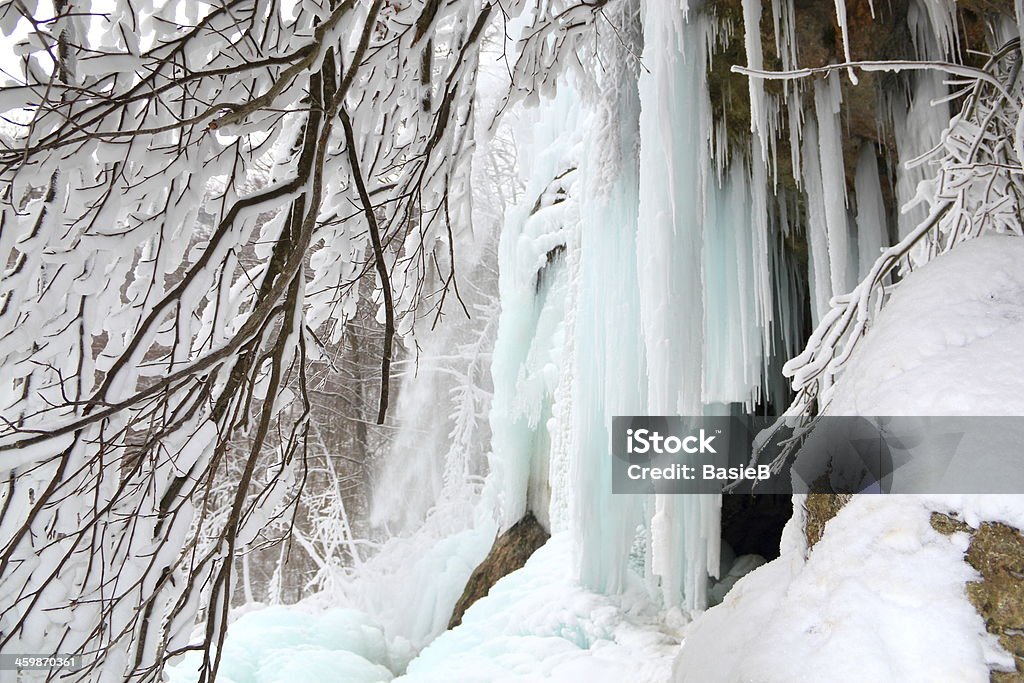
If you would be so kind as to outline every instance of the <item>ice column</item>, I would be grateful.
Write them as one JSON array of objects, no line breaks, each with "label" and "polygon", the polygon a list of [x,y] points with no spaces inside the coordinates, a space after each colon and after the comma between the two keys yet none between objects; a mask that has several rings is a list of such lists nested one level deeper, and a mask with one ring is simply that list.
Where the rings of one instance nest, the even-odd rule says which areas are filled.
[{"label": "ice column", "polygon": [[[894,106],[894,119],[899,166],[897,173],[897,204],[901,209],[898,221],[899,237],[903,237],[915,228],[927,215],[927,206],[919,205],[906,211],[902,210],[916,195],[918,184],[934,175],[934,170],[917,161],[937,146],[950,118],[949,104],[939,101],[948,96],[949,90],[944,81],[946,76],[938,71],[919,71],[910,76],[909,102]],[[946,60],[956,48],[955,4],[948,0],[913,0],[908,10],[908,22],[918,58],[926,60]]]},{"label": "ice column", "polygon": [[[705,78],[705,25],[702,17],[684,18],[672,3],[654,2],[644,3],[644,70],[640,76],[640,186],[637,252],[642,329],[647,360],[648,413],[655,415],[698,415],[702,413],[704,347],[703,342],[704,298],[702,259],[704,238],[704,201],[709,173],[707,142],[711,125]],[[664,601],[691,609],[705,607],[708,570],[717,573],[720,501],[713,496],[675,496],[656,499],[656,513],[651,523],[652,568],[660,577]]]},{"label": "ice column", "polygon": [[[634,60],[624,60],[603,75],[580,170],[581,205],[580,266],[575,323],[572,398],[573,434],[570,467],[575,496],[569,506],[577,548],[581,583],[601,592],[618,592],[625,588],[628,569],[644,563],[644,557],[630,559],[640,528],[648,522],[652,501],[642,496],[612,495],[610,439],[609,432],[613,416],[648,413],[645,350],[643,340],[637,266],[637,232],[639,179],[638,160],[640,104],[636,85],[638,66]],[[639,44],[639,25],[635,17],[624,23],[624,40]]]},{"label": "ice column", "polygon": [[858,282],[865,277],[879,256],[883,247],[889,245],[887,219],[878,171],[876,150],[873,144],[863,144],[856,169],[855,183],[858,259]]}]

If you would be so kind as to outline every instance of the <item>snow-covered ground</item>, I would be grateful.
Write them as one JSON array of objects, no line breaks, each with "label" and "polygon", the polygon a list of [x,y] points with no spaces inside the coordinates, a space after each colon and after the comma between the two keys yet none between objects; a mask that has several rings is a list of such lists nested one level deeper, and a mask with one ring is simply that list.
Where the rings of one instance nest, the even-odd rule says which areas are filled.
[{"label": "snow-covered ground", "polygon": [[[576,580],[571,536],[557,533],[522,569],[500,580],[486,597],[471,606],[459,627],[441,634],[413,659],[409,642],[353,609],[268,608],[243,614],[229,628],[221,682],[237,683],[345,681],[355,683],[396,680],[406,683],[572,682],[631,681],[702,683],[821,681],[988,681],[990,667],[1011,664],[966,598],[964,584],[977,576],[963,560],[967,534],[942,535],[929,525],[930,511],[957,511],[969,525],[992,519],[1024,527],[1024,498],[1012,496],[861,496],[852,501],[828,524],[824,538],[807,554],[798,515],[786,528],[782,556],[741,579],[723,601],[685,627],[683,647],[639,582],[622,596],[608,597],[581,588]],[[1024,414],[1024,368],[1016,344],[1024,335],[1024,239],[988,236],[962,245],[903,280],[838,382],[830,413],[972,414]],[[173,672],[171,683],[190,683],[189,659]]]},{"label": "snow-covered ground", "polygon": [[572,542],[568,535],[558,534],[532,556],[524,568],[499,580],[487,596],[469,608],[460,626],[441,635],[409,664],[407,675],[396,679],[405,683],[522,683],[541,681],[576,683],[662,682],[667,679],[679,642],[651,607],[639,585],[622,596],[608,597],[582,589],[573,578]]},{"label": "snow-covered ground", "polygon": [[[807,556],[796,519],[787,528],[781,557],[743,578],[721,604],[691,623],[673,675],[677,683],[828,681],[933,681],[967,683],[988,681],[991,665],[1013,666],[966,598],[964,584],[978,576],[962,559],[969,539],[965,533],[942,536],[929,525],[930,511],[957,512],[972,527],[984,520],[1001,521],[1024,529],[1024,496],[860,496],[849,502],[827,526],[825,535]],[[904,279],[838,381],[829,413],[837,415],[1024,415],[1024,364],[1019,353],[1019,340],[1024,337],[1024,239],[990,236],[962,244]]]},{"label": "snow-covered ground", "polygon": [[[221,669],[217,680],[221,683],[378,683],[401,673],[417,651],[444,631],[456,603],[475,566],[485,557],[496,530],[485,522],[468,529],[439,528],[437,515],[431,516],[415,535],[392,537],[350,577],[340,579],[333,589],[315,594],[297,604],[289,606],[252,604],[235,610],[228,631]],[[192,652],[170,667],[170,683],[196,683],[201,654]],[[192,638],[200,642],[204,634],[198,630]]]},{"label": "snow-covered ground", "polygon": [[[286,681],[301,683],[381,683],[393,680],[392,670],[401,664],[393,658],[403,656],[400,649],[389,647],[381,627],[364,614],[353,609],[331,609],[318,613],[295,607],[274,606],[251,610],[240,616],[230,625],[218,679],[218,683],[282,683]],[[192,683],[197,677],[194,672],[200,661],[199,653],[190,653],[179,666],[169,668],[170,683]]]},{"label": "snow-covered ground", "polygon": [[[404,683],[524,683],[543,680],[555,683],[617,683],[624,681],[659,683],[667,680],[680,642],[647,600],[641,587],[615,598],[583,590],[572,577],[571,540],[567,534],[558,534],[532,556],[524,568],[498,581],[489,594],[467,610],[461,625],[437,638],[412,661],[410,643],[402,637],[388,638],[383,627],[358,609],[330,608],[320,611],[316,600],[291,607],[263,607],[244,612],[229,626],[219,683],[386,683],[407,667],[407,673],[395,679]],[[170,683],[195,683],[199,654],[194,652],[170,670]]]}]

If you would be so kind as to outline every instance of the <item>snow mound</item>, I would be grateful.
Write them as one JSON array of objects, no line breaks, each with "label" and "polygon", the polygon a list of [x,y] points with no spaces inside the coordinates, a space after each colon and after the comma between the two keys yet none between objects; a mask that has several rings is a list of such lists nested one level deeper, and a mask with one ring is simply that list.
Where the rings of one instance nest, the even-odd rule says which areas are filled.
[{"label": "snow mound", "polygon": [[675,668],[676,683],[829,681],[833,683],[925,681],[969,683],[989,681],[989,664],[1009,664],[964,594],[964,583],[977,577],[962,558],[968,542],[967,534],[941,535],[930,526],[927,502],[919,497],[858,496],[828,523],[828,530],[806,561],[798,553],[788,553],[743,578],[719,606],[711,609],[691,624]]},{"label": "snow mound", "polygon": [[[332,609],[319,614],[311,614],[296,608],[273,606],[245,613],[230,625],[226,639],[218,683],[277,683],[288,681],[307,683],[385,683],[393,679],[392,658],[382,629],[363,613],[350,609]],[[178,666],[169,667],[170,683],[195,683],[201,657],[200,653],[189,653]]]},{"label": "snow mound", "polygon": [[1024,359],[1019,352],[1019,340],[1024,338],[1024,238],[992,235],[965,242],[904,278],[838,379],[827,414],[836,415],[1024,415]]},{"label": "snow mound", "polygon": [[658,614],[647,602],[639,589],[616,598],[585,591],[572,577],[571,539],[565,534],[556,534],[530,558],[525,567],[499,580],[487,596],[468,609],[460,626],[441,635],[410,663],[406,675],[395,680],[404,683],[521,683],[539,681],[570,683],[662,682],[668,679],[672,659],[678,649],[678,640],[662,630]]},{"label": "snow mound", "polygon": [[[965,683],[989,681],[990,667],[1012,667],[1012,660],[999,646],[965,596],[965,583],[979,577],[962,559],[969,540],[966,534],[940,535],[929,523],[930,511],[956,512],[973,527],[983,520],[1001,521],[1024,529],[1024,496],[867,496],[857,496],[828,523],[824,537],[805,558],[798,515],[785,530],[782,556],[741,579],[720,606],[711,609],[689,625],[673,674],[675,683],[844,681],[935,681]],[[1019,340],[1024,337],[1024,239],[992,236],[964,243],[903,279],[838,380],[829,415],[1024,415],[1024,361],[1019,353]]]}]

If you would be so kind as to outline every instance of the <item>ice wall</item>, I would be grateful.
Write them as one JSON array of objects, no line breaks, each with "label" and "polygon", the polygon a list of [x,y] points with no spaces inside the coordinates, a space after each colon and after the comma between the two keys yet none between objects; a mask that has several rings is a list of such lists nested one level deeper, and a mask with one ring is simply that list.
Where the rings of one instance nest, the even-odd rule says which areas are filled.
[{"label": "ice wall", "polygon": [[[638,211],[640,182],[638,165],[640,101],[636,86],[637,68],[635,60],[622,63],[597,86],[599,98],[581,167],[581,198],[580,257],[573,368],[570,468],[575,498],[569,509],[577,548],[580,579],[585,586],[604,592],[619,592],[624,588],[637,531],[650,517],[650,502],[635,496],[614,496],[611,492],[610,420],[613,415],[642,414],[649,411],[647,396],[648,370],[642,331],[642,303],[638,283]],[[639,26],[635,13],[627,27],[630,44],[639,45]]]},{"label": "ice wall", "polygon": [[[644,501],[610,495],[609,423],[614,415],[718,413],[768,400],[783,408],[786,397],[778,388],[779,363],[803,346],[806,282],[813,298],[812,321],[828,309],[834,297],[849,292],[890,239],[875,147],[863,145],[850,188],[847,184],[840,78],[856,79],[849,71],[785,87],[780,97],[752,84],[750,149],[729,149],[711,119],[706,60],[723,30],[712,16],[676,3],[640,2],[643,50],[634,90],[622,86],[623,74],[613,72],[615,87],[599,85],[597,136],[587,140],[579,171],[580,236],[571,386],[573,438],[565,443],[575,474],[571,514],[579,543],[580,577],[588,587],[606,591],[620,590],[629,567],[642,571],[665,605],[691,610],[704,607],[708,576],[718,573],[719,501],[709,497],[667,497]],[[955,48],[948,4],[917,5],[913,18],[920,54],[947,54]],[[948,121],[948,109],[934,107],[924,90],[909,101],[906,123],[918,134],[909,149],[917,149]],[[786,121],[801,198],[776,183],[775,146],[781,121]],[[796,66],[792,4],[779,0],[771,5],[784,66]],[[760,3],[746,2],[743,18],[755,26],[745,42],[751,64],[760,64]],[[807,272],[799,272],[784,242],[795,239],[808,245]],[[617,147],[612,173],[600,149]],[[931,80],[914,78],[915,87],[929,89]],[[904,183],[913,179],[911,171],[900,171]],[[843,5],[836,3],[845,30]]]},{"label": "ice wall", "polygon": [[[554,102],[582,101],[579,110],[550,105],[563,130],[557,145],[531,122],[521,161],[539,181],[530,195],[539,197],[507,222],[502,259],[509,285],[503,291],[503,320],[496,349],[493,464],[513,516],[526,507],[521,497],[537,488],[537,457],[547,462],[553,526],[564,518],[576,541],[579,576],[585,586],[608,593],[623,590],[630,572],[642,575],[665,606],[696,610],[705,606],[708,575],[718,573],[719,499],[712,497],[643,498],[612,495],[609,429],[614,415],[721,413],[736,403],[751,406],[760,401],[775,303],[772,269],[779,243],[768,234],[779,225],[770,215],[765,161],[748,162],[740,149],[730,165],[713,156],[706,57],[716,26],[696,12],[687,16],[673,3],[625,3],[618,38],[626,46],[603,60],[604,68],[574,90],[561,89]],[[556,242],[566,244],[566,289],[528,287],[523,283],[545,271],[541,255]],[[534,348],[553,344],[557,345],[562,368],[555,386],[531,392],[529,378],[537,374]],[[545,208],[543,187],[571,167],[576,168],[564,206],[556,212]],[[537,324],[556,295],[566,297],[562,328]],[[634,58],[641,44],[643,69]]]},{"label": "ice wall", "polygon": [[[494,362],[495,401],[492,416],[492,482],[506,525],[548,493],[549,524],[573,531],[579,579],[586,587],[605,592],[623,591],[631,572],[642,577],[663,605],[689,611],[705,607],[708,576],[718,573],[720,502],[716,497],[636,497],[612,495],[609,428],[616,415],[722,413],[739,404],[751,407],[763,398],[766,370],[776,332],[771,328],[778,302],[794,302],[782,262],[776,201],[770,198],[766,158],[739,150],[715,150],[705,61],[718,27],[709,18],[663,2],[619,4],[618,33],[602,50],[602,68],[582,75],[525,121],[519,144],[521,167],[529,169],[531,186],[521,207],[510,213],[502,239],[502,316]],[[551,259],[552,250],[563,245],[566,255]]]},{"label": "ice wall", "polygon": [[497,338],[491,367],[495,392],[490,418],[492,437],[489,459],[490,474],[485,487],[484,504],[496,513],[500,524],[507,529],[530,509],[545,526],[551,529],[551,447],[556,389],[564,383],[567,344],[566,317],[573,300],[570,279],[579,224],[579,199],[576,189],[584,113],[571,85],[550,101],[519,114],[517,141],[521,168],[529,170],[522,202],[507,213],[499,247],[499,289],[501,305]]},{"label": "ice wall", "polygon": [[[615,31],[605,33],[549,100],[515,115],[517,152],[527,188],[522,201],[506,218],[499,251],[501,311],[492,367],[494,390],[488,477],[480,509],[492,510],[505,528],[530,509],[551,529],[572,532],[579,579],[588,588],[610,593],[622,591],[633,572],[664,606],[690,611],[705,607],[708,577],[718,574],[720,502],[716,497],[634,497],[612,495],[609,430],[613,416],[636,414],[716,414],[770,404],[781,410],[787,400],[779,365],[804,345],[806,297],[813,323],[854,286],[890,238],[877,149],[865,144],[854,161],[845,159],[840,79],[855,78],[849,71],[784,87],[779,95],[753,84],[750,148],[735,148],[711,116],[706,59],[723,37],[723,25],[696,6],[658,0],[626,0],[609,6]],[[892,105],[901,163],[919,151],[949,112],[931,108],[936,83],[916,76],[904,108]],[[953,47],[948,5],[920,3],[913,19],[920,54],[947,54]],[[770,5],[784,68],[798,65],[791,0],[777,0]],[[787,128],[797,189],[779,186],[775,145],[781,124]],[[745,43],[750,64],[760,64],[761,3],[744,2],[744,20],[754,23]],[[807,246],[806,264],[793,258],[793,243]],[[901,188],[912,185],[913,171],[899,171]],[[845,3],[835,5],[845,32]],[[911,190],[896,188],[900,200]]]}]

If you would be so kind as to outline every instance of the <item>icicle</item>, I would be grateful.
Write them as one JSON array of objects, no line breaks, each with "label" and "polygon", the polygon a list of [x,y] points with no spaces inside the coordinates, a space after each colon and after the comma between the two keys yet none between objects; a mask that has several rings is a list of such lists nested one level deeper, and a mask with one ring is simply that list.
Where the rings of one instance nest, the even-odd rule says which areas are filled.
[{"label": "icicle", "polygon": [[[570,513],[578,552],[580,582],[589,588],[604,592],[617,592],[625,589],[629,558],[638,526],[646,523],[648,500],[643,496],[612,495],[609,425],[613,416],[645,414],[645,367],[636,266],[638,198],[636,157],[624,157],[614,179],[601,196],[589,196],[581,204],[582,222],[574,352],[575,379],[573,386],[572,421],[574,430],[571,463],[575,494]],[[635,92],[626,94],[617,112],[618,145],[625,150],[635,149],[639,106]],[[603,129],[594,126],[595,134],[581,168],[584,177],[599,177],[603,170],[594,152],[607,143]]]},{"label": "icicle", "polygon": [[795,87],[789,94],[786,104],[789,128],[790,151],[793,173],[797,186],[801,186],[803,176],[802,155],[800,148],[800,142],[803,136],[803,109],[801,105],[800,92]]},{"label": "icicle", "polygon": [[942,60],[952,58],[959,49],[958,41],[956,3],[952,0],[915,0],[909,4],[907,18],[917,57],[924,60]]},{"label": "icicle", "polygon": [[[776,54],[780,56],[783,70],[790,70],[796,68],[797,64],[795,33],[795,14],[792,4],[792,0],[772,0],[772,7],[774,34],[776,50]],[[789,87],[788,81],[785,87]]]},{"label": "icicle", "polygon": [[[946,101],[949,91],[940,73],[925,71],[914,74],[911,78],[911,93],[909,105],[893,104],[893,116],[899,163],[897,170],[896,199],[901,210],[898,220],[898,237],[905,237],[927,216],[927,210],[923,205],[904,211],[904,207],[916,196],[918,184],[932,175],[930,170],[925,166],[908,167],[909,162],[919,158],[938,145],[950,117],[950,109]],[[909,5],[907,19],[917,58],[925,60],[947,59],[957,50],[956,13],[955,3],[948,0],[916,0]]]},{"label": "icicle", "polygon": [[948,96],[948,88],[943,82],[943,75],[933,72],[921,72],[915,75],[911,100],[908,108],[895,112],[896,143],[899,160],[896,189],[897,203],[900,208],[898,223],[900,239],[908,234],[927,216],[927,208],[921,205],[909,210],[902,209],[916,196],[918,184],[932,176],[932,171],[925,165],[907,166],[910,161],[920,158],[940,143],[942,134],[948,124],[950,114],[948,103],[931,104]]},{"label": "icicle", "polygon": [[[640,194],[637,239],[637,265],[643,335],[647,364],[647,409],[650,414],[701,415],[704,352],[702,326],[704,303],[702,271],[704,198],[714,176],[706,148],[711,125],[705,73],[707,29],[704,18],[696,17],[682,27],[681,41],[668,29],[675,24],[671,4],[653,0],[644,4],[644,71],[640,74],[639,89],[643,106],[640,113]],[[705,607],[708,569],[719,532],[717,498],[701,496],[667,497],[656,497],[657,514],[651,526],[652,561],[661,578],[662,596],[667,606],[679,605],[689,610]]]},{"label": "icicle", "polygon": [[[647,413],[645,351],[642,333],[637,251],[639,203],[638,159],[640,103],[636,86],[637,64],[622,62],[607,77],[608,88],[600,93],[596,122],[591,121],[581,148],[579,263],[570,285],[576,290],[572,350],[573,375],[571,409],[572,436],[559,443],[569,448],[569,478],[573,483],[569,505],[569,524],[575,540],[579,579],[585,587],[604,592],[618,592],[625,589],[638,528],[648,524],[652,500],[645,496],[612,495],[609,429],[613,416]],[[663,41],[676,40],[676,18],[662,9],[660,26]],[[640,40],[638,21],[623,21],[626,39],[639,46]]]},{"label": "icicle", "polygon": [[[702,32],[689,24],[681,47],[664,27],[671,26],[671,17],[653,17],[671,8],[650,2],[645,23],[645,63],[652,70],[640,76],[640,95],[645,105],[641,110],[640,186],[645,189],[640,199],[638,235],[638,269],[642,306],[642,320],[649,369],[648,397],[653,414],[696,414],[700,409],[702,343],[700,326],[691,323],[703,318],[700,256],[702,239],[703,169],[698,165],[710,121],[702,118],[708,114],[698,101],[705,95]],[[692,93],[692,97],[678,98],[679,92]]]},{"label": "icicle", "polygon": [[886,215],[877,165],[877,157],[873,144],[864,144],[858,160],[855,178],[855,190],[857,213],[858,267],[857,276],[858,282],[865,277],[884,247],[888,245],[888,235]]},{"label": "icicle", "polygon": [[[852,60],[850,49],[847,14],[845,0],[834,0],[837,19],[841,31],[845,61],[850,63]],[[854,85],[858,84],[858,79],[853,69],[849,67],[848,72],[849,79]]]},{"label": "icicle", "polygon": [[[763,53],[760,34],[761,6],[760,0],[742,0],[743,17],[747,63],[748,68],[758,71],[763,70]],[[766,95],[763,80],[758,78],[748,78],[751,119],[751,131],[760,142],[762,157],[767,161],[768,147],[771,137],[767,122]]]},{"label": "icicle", "polygon": [[849,241],[849,228],[847,220],[847,199],[843,158],[841,122],[839,118],[841,92],[838,78],[833,71],[826,79],[815,82],[815,106],[818,129],[818,143],[820,154],[820,168],[832,294],[836,295],[844,293],[853,286],[848,277]]},{"label": "icicle", "polygon": [[750,406],[755,399],[760,381],[762,342],[759,319],[764,293],[757,291],[755,264],[760,255],[754,247],[750,227],[757,209],[751,210],[750,191],[745,166],[738,160],[732,167],[722,186],[710,188],[705,220],[704,262],[703,266],[705,301],[704,331],[705,343],[703,404],[745,403]]},{"label": "icicle", "polygon": [[[783,361],[795,356],[801,349],[804,342],[801,311],[806,297],[800,285],[807,280],[804,274],[794,269],[792,259],[786,255],[785,239],[794,232],[790,217],[790,203],[786,197],[779,197],[773,214],[777,222],[771,253],[773,257],[774,289],[775,309],[777,313],[773,326],[774,337],[781,342],[781,346],[774,349],[773,358]],[[781,396],[776,405],[782,405],[785,401]],[[781,366],[774,376],[781,377]]]},{"label": "icicle", "polygon": [[829,304],[832,294],[829,260],[829,254],[825,215],[825,204],[820,166],[820,155],[818,147],[818,128],[815,120],[810,120],[805,127],[803,141],[803,184],[807,199],[807,233],[809,280],[812,305],[812,322],[815,326],[829,309]]},{"label": "icicle", "polygon": [[[754,317],[752,322],[761,328],[763,346],[767,349],[770,345],[772,317],[771,277],[768,261],[768,240],[769,222],[767,169],[763,161],[755,157],[752,163],[750,186],[752,218],[751,224],[753,232],[751,250],[737,252],[740,258],[748,255],[753,259],[752,292],[754,303]],[[750,354],[754,355],[754,350],[750,349]]]}]

